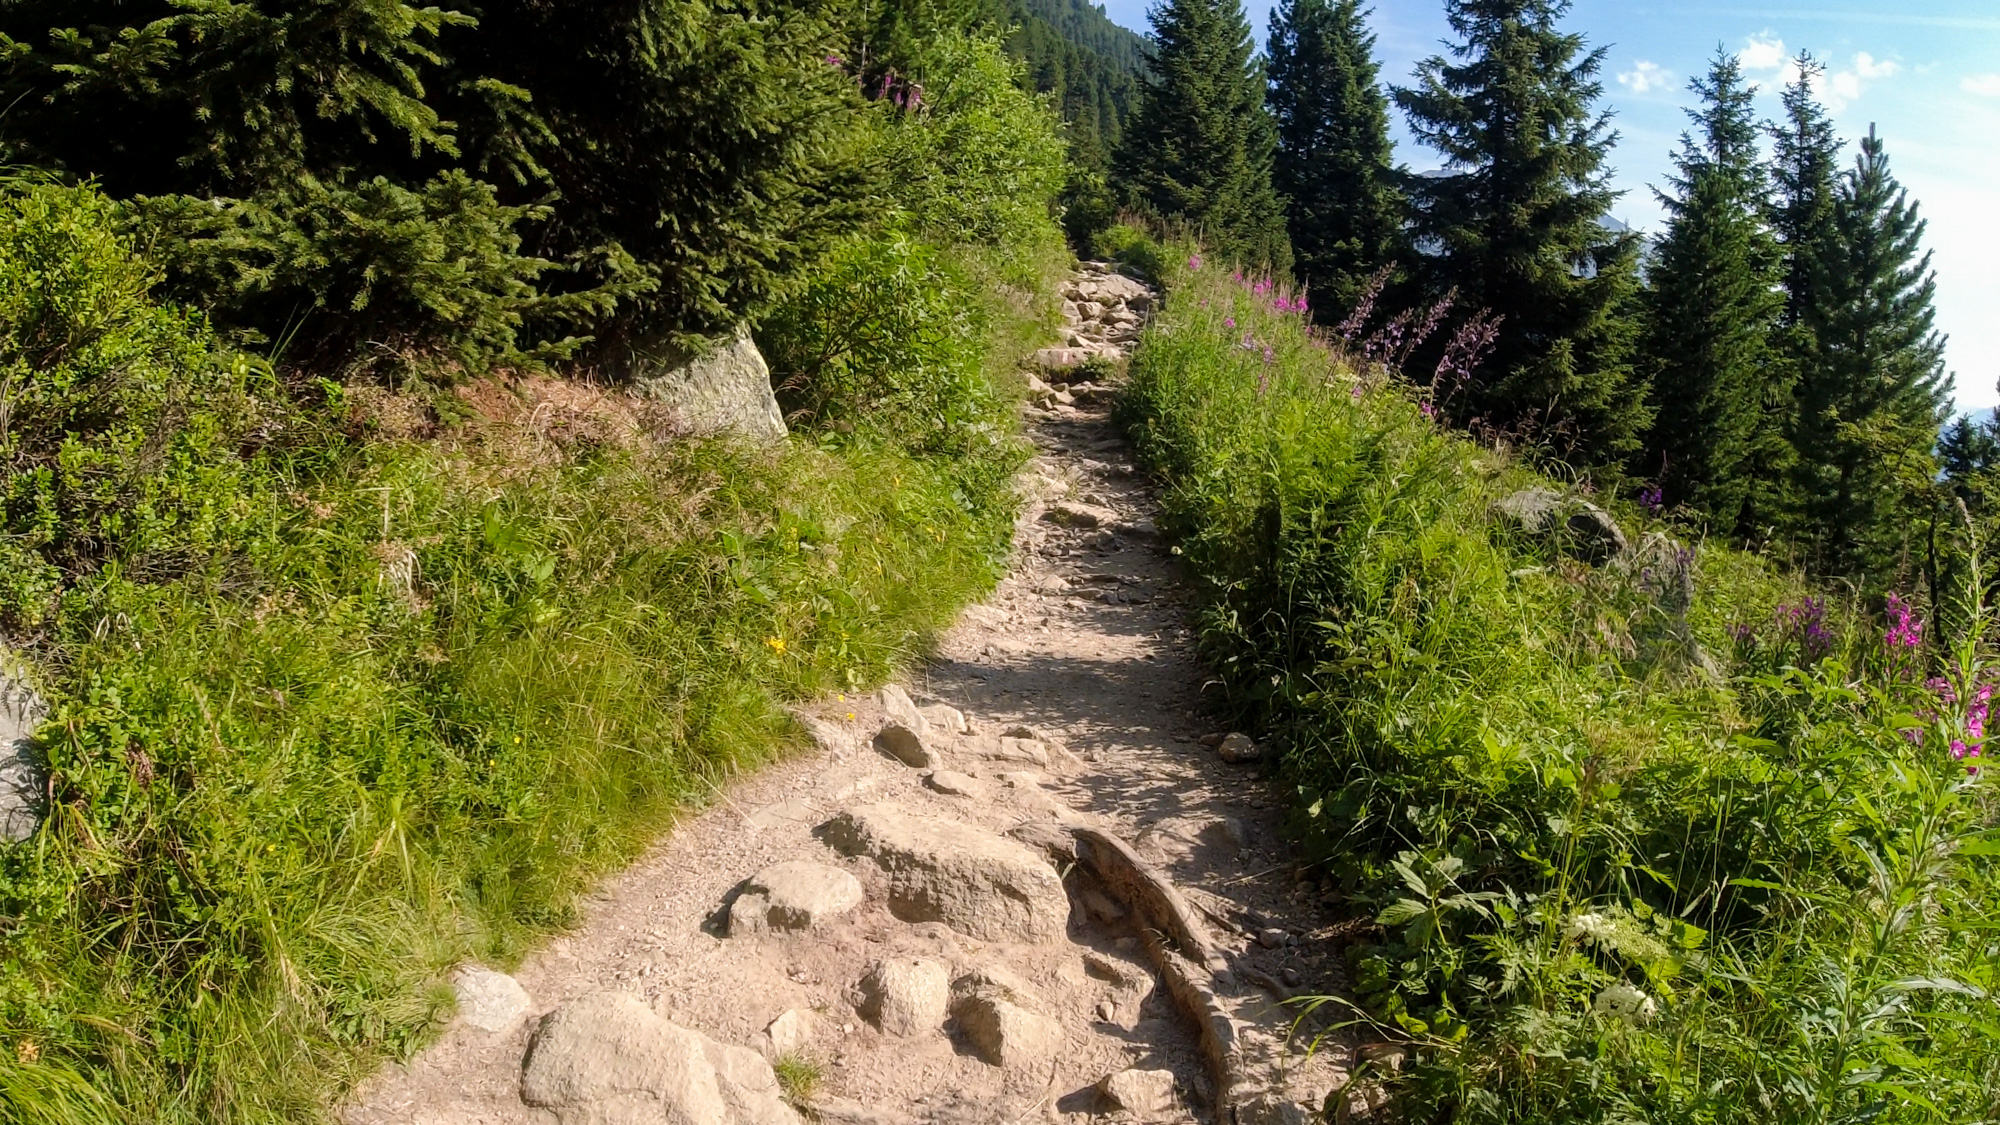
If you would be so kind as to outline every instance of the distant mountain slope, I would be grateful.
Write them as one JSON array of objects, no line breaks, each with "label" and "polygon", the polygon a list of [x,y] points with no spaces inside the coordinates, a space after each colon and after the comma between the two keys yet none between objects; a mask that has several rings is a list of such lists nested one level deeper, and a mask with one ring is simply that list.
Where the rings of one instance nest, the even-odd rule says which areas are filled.
[{"label": "distant mountain slope", "polygon": [[1139,75],[1144,67],[1148,46],[1144,37],[1112,22],[1101,7],[1082,0],[1010,0],[1008,21],[1017,27],[1009,40],[1009,49],[1026,62],[1035,89],[1054,94],[1071,129],[1075,160],[1088,167],[1105,168],[1125,119],[1136,103]]}]

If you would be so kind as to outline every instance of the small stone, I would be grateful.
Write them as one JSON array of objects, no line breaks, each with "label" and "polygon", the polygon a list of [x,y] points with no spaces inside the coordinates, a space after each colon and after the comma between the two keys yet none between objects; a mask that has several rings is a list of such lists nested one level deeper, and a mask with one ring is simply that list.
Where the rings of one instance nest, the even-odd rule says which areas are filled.
[{"label": "small stone", "polygon": [[1112,526],[1118,522],[1117,514],[1109,508],[1072,501],[1059,501],[1049,506],[1042,517],[1045,521],[1068,527],[1089,529]]},{"label": "small stone", "polygon": [[945,704],[939,703],[920,708],[920,712],[932,729],[953,735],[966,733],[968,725],[965,715],[957,709]]},{"label": "small stone", "polygon": [[865,896],[861,884],[852,874],[834,867],[802,859],[770,866],[748,879],[729,910],[728,933],[733,938],[772,932],[796,932],[809,930],[860,905]]},{"label": "small stone", "polygon": [[1289,966],[1282,969],[1280,976],[1284,983],[1290,987],[1299,987],[1303,981],[1303,974],[1297,969]]},{"label": "small stone", "polygon": [[954,1011],[977,997],[999,998],[1032,1009],[1041,1007],[1041,999],[1031,985],[1018,975],[1001,965],[984,965],[972,969],[958,977],[952,984],[952,1003]]},{"label": "small stone", "polygon": [[1009,788],[1022,789],[1040,789],[1045,781],[1045,775],[1035,771],[1003,771],[998,775],[1001,782]]},{"label": "small stone", "polygon": [[808,1009],[788,1009],[773,1020],[765,1029],[765,1054],[773,1060],[803,1054],[811,1042],[817,1030],[818,1017]]},{"label": "small stone", "polygon": [[526,990],[512,976],[475,965],[462,969],[453,979],[459,1021],[488,1034],[498,1034],[512,1030],[525,1016],[532,1005]]},{"label": "small stone", "polygon": [[1061,1050],[1064,1039],[1063,1029],[1054,1020],[1030,1011],[1006,1000],[991,996],[977,996],[965,1003],[957,1013],[958,1022],[979,1057],[990,1064],[1006,1068],[1031,1066],[1044,1062]]},{"label": "small stone", "polygon": [[858,984],[856,1009],[885,1033],[901,1037],[918,1035],[940,1026],[945,1016],[949,999],[949,976],[947,968],[939,962],[921,958],[893,958],[875,962]]},{"label": "small stone", "polygon": [[1238,1103],[1236,1107],[1236,1125],[1312,1125],[1319,1115],[1296,1102],[1275,1093],[1265,1092]]},{"label": "small stone", "polygon": [[1260,931],[1257,936],[1258,943],[1266,948],[1280,948],[1286,944],[1290,935],[1283,928],[1271,927]]},{"label": "small stone", "polygon": [[994,748],[987,756],[995,760],[1022,762],[1047,767],[1051,760],[1048,748],[1040,742],[1003,735],[995,743]]},{"label": "small stone", "polygon": [[1098,1019],[1103,1022],[1112,1023],[1116,1022],[1117,1008],[1110,1000],[1098,1002],[1095,1010]]},{"label": "small stone", "polygon": [[1261,751],[1257,744],[1248,736],[1239,732],[1230,732],[1217,745],[1217,754],[1225,762],[1233,764],[1257,761],[1261,755]]},{"label": "small stone", "polygon": [[947,795],[966,797],[977,797],[983,793],[983,787],[973,778],[961,772],[950,770],[937,770],[929,774],[925,780],[931,789]]},{"label": "small stone", "polygon": [[1172,1113],[1175,1109],[1175,1079],[1172,1071],[1127,1069],[1106,1076],[1097,1085],[1101,1106],[1111,1112],[1122,1112],[1143,1118]]},{"label": "small stone", "polygon": [[875,737],[874,744],[883,752],[914,768],[934,768],[941,764],[941,756],[920,728],[914,728],[904,722],[892,719],[887,721]]}]

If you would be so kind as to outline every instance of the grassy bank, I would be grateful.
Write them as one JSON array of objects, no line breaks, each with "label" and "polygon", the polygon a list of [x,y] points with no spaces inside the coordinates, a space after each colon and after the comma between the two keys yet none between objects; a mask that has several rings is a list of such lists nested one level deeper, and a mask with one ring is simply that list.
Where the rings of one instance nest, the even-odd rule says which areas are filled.
[{"label": "grassy bank", "polygon": [[[577,896],[739,772],[800,744],[787,705],[879,684],[997,578],[1014,519],[1014,364],[1047,330],[1061,242],[1046,211],[982,243],[928,239],[921,216],[900,216],[863,236],[768,325],[765,343],[792,396],[814,405],[776,447],[683,436],[641,404],[542,376],[424,387],[287,378],[220,343],[202,316],[152,301],[153,270],[119,229],[117,208],[88,189],[22,187],[0,201],[0,326],[7,379],[0,627],[53,710],[39,738],[52,797],[40,832],[0,852],[0,1121],[293,1122],[324,1119],[351,1082],[435,1034],[452,1005],[446,973],[466,958],[504,964],[571,919]],[[991,74],[969,116],[995,110],[1055,129],[978,43]],[[951,315],[909,327],[875,301],[912,284]],[[943,110],[890,136],[906,146],[958,119]]]},{"label": "grassy bank", "polygon": [[1280,746],[1300,841],[1363,928],[1347,949],[1357,1024],[1412,1045],[1413,1061],[1388,1082],[1409,1121],[1975,1121],[2000,1113],[2000,1048],[1991,1009],[2000,974],[1994,793],[1976,766],[1991,675],[1982,627],[1950,639],[1883,631],[1862,605],[1823,601],[1797,576],[1618,509],[1635,549],[1625,562],[1595,568],[1494,518],[1493,502],[1526,487],[1556,487],[1507,455],[1437,427],[1420,391],[1308,325],[1292,295],[1182,250],[1158,251],[1171,296],[1135,358],[1122,418],[1165,488],[1166,525],[1204,589],[1201,642],[1221,681],[1221,705]]}]

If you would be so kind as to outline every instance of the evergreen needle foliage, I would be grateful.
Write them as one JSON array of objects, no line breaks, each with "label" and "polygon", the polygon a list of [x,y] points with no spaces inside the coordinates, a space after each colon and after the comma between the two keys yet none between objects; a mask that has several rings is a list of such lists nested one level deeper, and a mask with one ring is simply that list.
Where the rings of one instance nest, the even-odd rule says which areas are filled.
[{"label": "evergreen needle foliage", "polygon": [[1925,228],[1916,208],[1891,173],[1884,143],[1871,131],[1834,195],[1831,234],[1813,254],[1809,295],[1801,322],[1809,347],[1799,383],[1798,445],[1806,516],[1820,566],[1832,573],[1884,576],[1912,545],[1912,522],[1925,507],[1935,468],[1932,451],[1948,409],[1953,382],[1943,365],[1944,338],[1935,330],[1935,279],[1921,242]]},{"label": "evergreen needle foliage", "polygon": [[1642,379],[1632,370],[1634,239],[1609,233],[1601,224],[1616,196],[1609,186],[1608,152],[1617,138],[1598,109],[1603,49],[1586,51],[1583,37],[1560,30],[1569,0],[1446,0],[1447,18],[1460,41],[1451,48],[1456,62],[1434,56],[1419,65],[1416,85],[1394,91],[1416,134],[1447,161],[1443,174],[1410,180],[1414,233],[1438,294],[1455,287],[1463,304],[1500,317],[1500,336],[1493,354],[1475,378],[1460,415],[1505,430],[1527,431],[1556,455],[1588,466],[1619,467],[1638,450],[1650,416]]},{"label": "evergreen needle foliage", "polygon": [[1200,231],[1207,245],[1217,253],[1284,272],[1292,265],[1283,201],[1272,184],[1276,132],[1266,105],[1266,81],[1240,0],[1169,0],[1152,11],[1154,45],[1139,110],[1128,125],[1115,167],[1123,188],[1140,208]]},{"label": "evergreen needle foliage", "polygon": [[1783,303],[1780,248],[1766,225],[1768,185],[1759,155],[1753,96],[1734,57],[1724,54],[1690,87],[1704,103],[1691,113],[1697,134],[1685,137],[1672,193],[1660,196],[1670,220],[1649,272],[1646,347],[1656,414],[1641,473],[1655,475],[1667,504],[1684,506],[1711,530],[1745,540],[1768,537],[1791,517],[1785,491],[1791,475],[1789,414],[1794,372],[1778,345]]},{"label": "evergreen needle foliage", "polygon": [[1402,231],[1406,206],[1396,181],[1385,93],[1379,88],[1375,41],[1358,0],[1288,0],[1273,13],[1269,51],[1271,88],[1268,100],[1279,135],[1273,180],[1288,202],[1288,227],[1296,258],[1295,273],[1318,297],[1321,310],[1351,308],[1379,268],[1406,257]]}]

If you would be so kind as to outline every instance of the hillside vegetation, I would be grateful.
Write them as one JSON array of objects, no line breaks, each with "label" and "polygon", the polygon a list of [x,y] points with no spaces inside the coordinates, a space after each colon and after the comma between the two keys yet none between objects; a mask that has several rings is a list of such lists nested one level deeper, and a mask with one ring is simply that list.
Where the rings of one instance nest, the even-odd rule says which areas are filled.
[{"label": "hillside vegetation", "polygon": [[1597,566],[1561,537],[1525,535],[1493,507],[1521,490],[1563,491],[1507,454],[1440,428],[1430,395],[1392,370],[1395,340],[1348,325],[1353,338],[1310,328],[1292,290],[1182,251],[1146,253],[1168,276],[1171,298],[1136,354],[1123,418],[1163,484],[1166,522],[1204,594],[1200,639],[1235,715],[1280,742],[1300,840],[1359,928],[1347,954],[1354,992],[1325,1011],[1413,1046],[1401,1074],[1377,1074],[1397,1093],[1395,1115],[1410,1121],[1966,1122],[2000,1113],[2000,1039],[1991,1004],[2000,975],[1999,803],[1983,772],[1992,619],[1975,580],[1950,636],[1934,636],[1905,600],[1893,600],[1886,634],[1858,603],[1829,603],[1760,560],[1623,509],[1631,551]]},{"label": "hillside vegetation", "polygon": [[[1053,203],[1068,174],[1058,119],[992,37],[920,23],[879,70],[844,61],[871,29],[788,9],[765,18],[652,5],[544,26],[540,6],[487,6],[480,23],[401,5],[220,5],[144,18],[112,4],[71,35],[33,5],[8,9],[14,95],[69,76],[0,129],[13,156],[42,164],[0,192],[0,611],[10,666],[46,697],[47,817],[29,841],[0,850],[0,1121],[293,1122],[325,1119],[352,1081],[427,1041],[452,1007],[444,974],[467,958],[505,964],[571,917],[575,897],[728,779],[796,743],[789,703],[870,688],[994,581],[1013,526],[1018,363],[1053,327],[1052,278],[1065,261]],[[683,433],[673,413],[547,367],[685,342],[742,317],[756,324],[794,428],[777,446]]]}]

